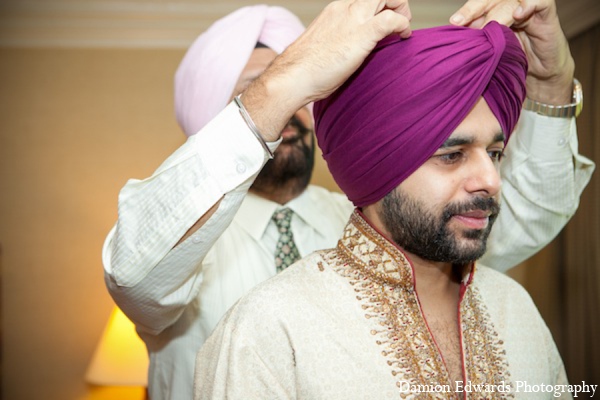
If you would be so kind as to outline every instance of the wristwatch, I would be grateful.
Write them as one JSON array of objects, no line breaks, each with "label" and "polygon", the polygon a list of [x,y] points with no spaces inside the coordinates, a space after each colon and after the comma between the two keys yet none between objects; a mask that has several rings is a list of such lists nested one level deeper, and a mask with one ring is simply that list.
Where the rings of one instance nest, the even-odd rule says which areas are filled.
[{"label": "wristwatch", "polygon": [[576,79],[574,79],[573,88],[572,103],[570,104],[558,106],[545,104],[526,98],[523,107],[526,110],[533,111],[541,115],[552,117],[567,118],[576,117],[580,114],[583,107],[583,93],[581,83]]}]

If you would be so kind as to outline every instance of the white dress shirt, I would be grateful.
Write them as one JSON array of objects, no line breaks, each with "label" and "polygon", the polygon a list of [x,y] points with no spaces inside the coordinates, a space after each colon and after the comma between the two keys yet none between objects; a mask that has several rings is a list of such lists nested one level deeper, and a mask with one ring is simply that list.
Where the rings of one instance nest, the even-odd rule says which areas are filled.
[{"label": "white dress shirt", "polygon": [[[191,399],[195,354],[227,309],[253,286],[275,275],[273,235],[268,232],[276,228],[270,217],[279,205],[248,193],[249,187],[268,158],[264,150],[246,126],[235,105],[230,104],[216,118],[169,157],[150,178],[142,180],[130,180],[120,192],[118,221],[107,237],[103,251],[106,284],[116,303],[135,324],[140,335],[147,345],[150,357],[149,392],[153,399]],[[576,210],[581,192],[589,180],[595,164],[578,154],[574,119],[552,119],[524,111],[516,132],[512,135],[504,164],[503,209],[495,225],[484,263],[500,270],[505,270],[535,253],[556,235]],[[353,208],[344,195],[311,186],[301,196],[287,204],[295,213],[292,222],[293,234],[301,255],[305,256],[317,249],[333,247],[338,239]],[[205,225],[182,243],[174,247],[185,232],[222,197],[218,209]],[[278,146],[277,142],[268,144],[272,151]]]}]

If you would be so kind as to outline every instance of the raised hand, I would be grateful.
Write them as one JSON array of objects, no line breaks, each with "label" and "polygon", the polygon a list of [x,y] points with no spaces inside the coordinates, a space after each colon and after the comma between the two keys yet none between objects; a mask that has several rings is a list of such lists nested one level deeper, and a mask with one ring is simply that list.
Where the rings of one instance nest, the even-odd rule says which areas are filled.
[{"label": "raised hand", "polygon": [[570,52],[567,40],[560,26],[555,0],[469,0],[449,19],[452,24],[478,28],[484,26],[487,22],[494,20],[512,27],[517,34],[527,55],[529,63],[529,69],[527,79],[527,86],[528,98],[547,104],[560,105],[571,103],[572,85],[574,73],[574,62]]},{"label": "raised hand", "polygon": [[298,78],[302,78],[301,90],[306,98],[305,102],[315,101],[330,94],[346,80],[362,63],[378,42],[386,36],[395,33],[407,38],[411,33],[409,22],[411,16],[407,0],[345,0],[331,2],[309,26],[304,34],[288,48],[281,59],[285,59],[284,69],[296,65],[300,67]]},{"label": "raised hand", "polygon": [[304,105],[327,96],[340,86],[361,64],[379,41],[390,34],[397,34],[405,38],[411,35],[410,22],[411,15],[407,0],[342,0],[329,3],[298,39],[288,47],[242,95],[242,99],[248,111],[266,140],[278,139],[278,134],[293,114]]},{"label": "raised hand", "polygon": [[561,28],[554,0],[522,0],[521,5],[514,13],[515,22],[513,26],[521,41],[529,62],[529,69],[527,79],[527,85],[528,97],[546,104],[563,105],[571,102],[573,80],[575,65],[569,47],[568,42]]},{"label": "raised hand", "polygon": [[480,28],[490,21],[496,21],[507,26],[511,26],[514,22],[514,13],[520,4],[520,0],[467,0],[465,4],[455,13],[451,16],[450,21],[453,25],[466,26],[474,28]]}]

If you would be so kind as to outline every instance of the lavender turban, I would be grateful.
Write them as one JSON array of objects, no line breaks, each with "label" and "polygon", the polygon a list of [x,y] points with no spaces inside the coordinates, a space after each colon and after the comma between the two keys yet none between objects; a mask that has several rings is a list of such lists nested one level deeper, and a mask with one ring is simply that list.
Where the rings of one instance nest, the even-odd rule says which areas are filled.
[{"label": "lavender turban", "polygon": [[195,134],[224,108],[230,99],[236,83],[255,46],[259,41],[279,54],[304,31],[304,27],[296,16],[282,7],[262,5],[254,5],[241,8],[217,21],[205,32],[199,36],[186,53],[175,75],[175,109],[177,120],[187,136]]},{"label": "lavender turban", "polygon": [[377,202],[390,192],[434,154],[471,110],[482,95],[508,138],[518,120],[525,95],[526,57],[513,31],[494,22],[480,30],[448,26],[417,30],[406,40],[391,36],[381,41],[359,69],[347,82],[329,97],[316,103],[314,107],[316,136],[324,157],[335,180],[355,206],[362,207]]}]

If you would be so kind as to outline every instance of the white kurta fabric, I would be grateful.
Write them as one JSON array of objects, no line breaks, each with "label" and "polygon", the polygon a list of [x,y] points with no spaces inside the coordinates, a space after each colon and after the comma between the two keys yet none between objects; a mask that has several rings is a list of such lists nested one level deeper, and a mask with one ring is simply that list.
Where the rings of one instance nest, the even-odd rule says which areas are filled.
[{"label": "white kurta fabric", "polygon": [[[449,399],[454,397],[455,382],[451,382],[441,354],[427,325],[414,284],[412,267],[399,249],[380,235],[355,212],[339,244],[335,249],[318,252],[298,262],[282,273],[255,288],[230,310],[198,353],[195,376],[195,399],[329,399],[395,399],[402,398]],[[463,387],[480,387],[485,393],[465,390],[468,399],[491,398],[543,399],[549,397],[548,393],[531,393],[519,388],[518,382],[526,382],[530,385],[558,385],[567,383],[563,365],[550,333],[529,296],[518,284],[502,274],[479,265],[462,283],[459,315],[464,377]]]},{"label": "white kurta fabric", "polygon": [[[119,220],[104,242],[103,259],[107,287],[118,305],[135,324],[150,353],[149,392],[154,399],[191,399],[194,358],[196,352],[229,306],[256,284],[274,275],[276,270],[272,263],[276,234],[274,224],[268,221],[277,204],[247,194],[249,187],[267,159],[266,154],[241,117],[233,103],[167,159],[150,178],[142,180],[130,180],[121,191],[119,197]],[[581,192],[589,180],[593,167],[590,161],[578,155],[574,120],[551,119],[523,111],[521,126],[511,139],[504,164],[503,209],[492,233],[486,263],[502,271],[530,256],[556,235],[576,209]],[[297,214],[292,222],[293,233],[301,255],[334,246],[353,208],[344,196],[311,186],[307,192],[287,205]],[[203,227],[178,246],[174,246],[189,228],[221,198],[217,211]],[[274,150],[278,143],[269,145]]]}]

